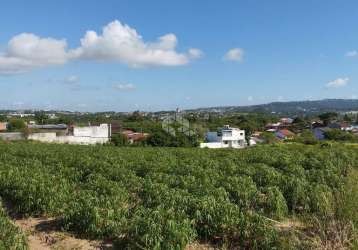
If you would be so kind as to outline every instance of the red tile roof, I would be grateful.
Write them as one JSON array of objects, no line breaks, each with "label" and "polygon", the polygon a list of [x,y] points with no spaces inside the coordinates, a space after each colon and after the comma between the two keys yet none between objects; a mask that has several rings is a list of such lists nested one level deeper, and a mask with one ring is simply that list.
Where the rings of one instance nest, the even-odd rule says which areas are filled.
[{"label": "red tile roof", "polygon": [[279,130],[278,132],[287,137],[293,136],[296,135],[292,132],[286,129],[281,129],[283,130]]}]

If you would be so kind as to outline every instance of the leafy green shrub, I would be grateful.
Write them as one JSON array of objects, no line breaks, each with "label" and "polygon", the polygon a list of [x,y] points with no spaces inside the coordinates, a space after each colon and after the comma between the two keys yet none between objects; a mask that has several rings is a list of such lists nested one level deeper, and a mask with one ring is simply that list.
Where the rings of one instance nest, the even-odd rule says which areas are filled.
[{"label": "leafy green shrub", "polygon": [[124,134],[120,133],[118,134],[116,134],[112,135],[111,139],[111,143],[115,145],[116,146],[124,146],[129,145],[128,139],[127,138]]},{"label": "leafy green shrub", "polygon": [[195,240],[196,234],[191,221],[182,213],[172,210],[165,209],[161,207],[150,209],[139,209],[135,211],[133,216],[130,221],[130,223],[124,242],[125,248],[130,249],[173,249],[177,250],[184,249],[187,244]]},{"label": "leafy green shrub", "polygon": [[329,130],[324,133],[325,137],[329,140],[340,141],[347,141],[356,142],[358,141],[358,137],[355,135],[349,132],[343,131],[339,129],[331,129],[333,130]]},{"label": "leafy green shrub", "polygon": [[21,119],[16,118],[12,118],[12,120],[11,118],[8,124],[8,130],[11,131],[22,131],[20,130],[25,129],[26,125],[24,121]]},{"label": "leafy green shrub", "polygon": [[285,177],[283,180],[281,185],[282,187],[281,189],[286,200],[289,211],[296,212],[305,212],[309,211],[309,199],[307,193],[308,192],[307,188],[309,185],[306,179],[302,178],[290,177]]},{"label": "leafy green shrub", "polygon": [[288,209],[285,198],[281,192],[278,187],[273,186],[263,189],[263,195],[264,193],[263,202],[262,201],[261,205],[263,208],[265,214],[272,218],[280,219],[286,216],[288,212]]},{"label": "leafy green shrub", "polygon": [[313,145],[317,144],[318,142],[318,141],[315,137],[313,133],[309,130],[304,130],[299,136],[295,137],[294,141],[299,142],[304,144]]},{"label": "leafy green shrub", "polygon": [[34,164],[30,172],[24,167],[14,167],[0,166],[0,195],[2,195],[13,202],[18,212],[29,214],[60,214],[62,211],[62,205],[67,203],[67,200],[69,196],[69,187],[66,179],[44,173]]},{"label": "leafy green shrub", "polygon": [[72,201],[68,205],[67,209],[66,209],[62,218],[62,223],[66,229],[91,237],[100,238],[120,235],[125,228],[128,216],[128,204],[125,203],[125,200],[122,200],[123,194],[116,197],[95,196],[91,191],[81,191],[74,196]]},{"label": "leafy green shrub", "polygon": [[330,190],[328,186],[320,184],[313,186],[309,193],[310,201],[310,207],[312,212],[317,214],[321,216],[328,216],[333,214],[334,212],[334,197],[331,190]]},{"label": "leafy green shrub", "polygon": [[258,192],[256,185],[251,177],[247,176],[229,176],[223,183],[225,190],[229,193],[231,201],[236,204],[242,209],[247,209],[254,208],[256,203]]},{"label": "leafy green shrub", "polygon": [[7,215],[2,207],[2,204],[0,199],[0,250],[14,249],[15,250],[24,250],[28,249],[27,245],[27,241],[25,235],[20,229],[15,226],[7,216]]}]

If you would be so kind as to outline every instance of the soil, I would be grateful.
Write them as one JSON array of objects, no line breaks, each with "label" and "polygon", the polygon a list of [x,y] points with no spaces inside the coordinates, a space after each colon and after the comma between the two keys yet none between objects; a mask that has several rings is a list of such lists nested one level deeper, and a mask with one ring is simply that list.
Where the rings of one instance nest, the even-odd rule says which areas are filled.
[{"label": "soil", "polygon": [[23,218],[19,215],[13,212],[11,204],[7,203],[3,205],[5,205],[9,215],[13,220],[14,224],[20,228],[28,237],[28,245],[30,250],[105,250],[114,249],[111,242],[96,241],[81,239],[62,230],[57,219],[55,218],[39,217],[35,217]]},{"label": "soil", "polygon": [[112,249],[111,244],[104,244],[103,242],[95,241],[91,241],[77,238],[67,233],[58,230],[58,224],[56,220],[57,219],[40,217],[41,218],[31,218],[19,219],[15,219],[15,224],[25,232],[28,236],[28,244],[30,250],[65,250],[70,249],[83,250],[108,249]]}]

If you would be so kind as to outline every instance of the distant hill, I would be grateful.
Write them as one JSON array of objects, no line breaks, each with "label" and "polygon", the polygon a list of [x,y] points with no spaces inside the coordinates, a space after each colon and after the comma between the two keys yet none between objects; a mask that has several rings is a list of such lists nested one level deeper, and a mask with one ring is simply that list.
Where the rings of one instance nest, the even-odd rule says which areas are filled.
[{"label": "distant hill", "polygon": [[276,102],[265,104],[246,106],[234,106],[218,107],[200,108],[186,111],[199,112],[217,112],[221,113],[248,112],[261,112],[268,113],[291,114],[310,114],[326,112],[330,111],[337,112],[358,111],[358,99],[323,99],[325,100],[305,101]]},{"label": "distant hill", "polygon": [[[272,113],[292,115],[307,114],[316,114],[326,112],[337,112],[358,111],[358,99],[322,99],[324,100],[306,101],[275,102],[264,104],[247,106],[227,106],[207,107],[194,109],[184,110],[185,112],[220,113],[246,113],[251,112]],[[45,111],[46,113],[50,113],[66,115],[75,115],[98,114],[104,115],[105,114],[120,114],[124,115],[132,113],[130,112],[117,112],[113,111],[101,112],[93,112],[95,113],[87,112],[65,111],[52,110],[54,111]],[[34,110],[0,110],[0,115],[20,112],[21,113],[34,113]],[[148,113],[161,114],[165,114],[169,112],[175,112],[174,110],[150,112]]]}]

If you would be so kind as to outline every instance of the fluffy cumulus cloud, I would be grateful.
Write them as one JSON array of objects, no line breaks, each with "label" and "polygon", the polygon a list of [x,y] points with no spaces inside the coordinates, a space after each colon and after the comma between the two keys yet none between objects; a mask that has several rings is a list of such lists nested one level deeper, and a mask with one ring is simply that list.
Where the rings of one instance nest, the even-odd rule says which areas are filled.
[{"label": "fluffy cumulus cloud", "polygon": [[232,48],[234,49],[230,49],[224,56],[224,60],[231,61],[236,61],[241,62],[243,60],[244,54],[244,50],[241,48]]},{"label": "fluffy cumulus cloud", "polygon": [[338,88],[343,87],[347,85],[349,81],[349,78],[347,77],[343,78],[338,78],[334,80],[327,83],[326,86],[326,87],[331,88]]},{"label": "fluffy cumulus cloud", "polygon": [[[158,38],[156,42],[145,42],[135,29],[123,24],[118,21],[113,21],[103,28],[102,34],[98,34],[94,31],[88,31],[81,40],[81,46],[78,48],[70,52],[71,57],[79,59],[88,59],[100,61],[117,61],[135,67],[166,66],[175,66],[187,64],[192,58],[193,49],[187,53],[180,53],[176,51],[177,39],[174,34],[167,34]],[[194,54],[198,55],[198,51],[194,51]]]},{"label": "fluffy cumulus cloud", "polygon": [[345,56],[348,57],[354,57],[358,56],[358,52],[355,50],[350,51],[346,52]]},{"label": "fluffy cumulus cloud", "polygon": [[67,51],[66,53],[67,44],[65,40],[58,40],[51,38],[41,38],[33,34],[27,33],[23,33],[12,38],[9,42],[6,50],[0,57],[0,74],[11,74],[24,72],[32,69],[38,67],[53,65],[63,64],[67,62],[68,58]]},{"label": "fluffy cumulus cloud", "polygon": [[83,60],[110,61],[119,62],[134,67],[169,66],[175,66],[188,64],[192,60],[201,57],[203,53],[198,49],[191,48],[187,53],[181,53],[176,50],[177,44],[177,37],[173,34],[167,34],[160,37],[155,42],[145,42],[136,30],[116,20],[110,23],[104,27],[101,34],[94,31],[88,31],[80,41],[80,47],[68,50],[66,40],[62,39],[58,40],[53,38],[41,38],[33,34],[25,33],[13,37],[9,42],[7,47],[3,53],[0,53],[0,74],[12,74],[25,72],[35,68],[53,65],[63,64],[70,60]]},{"label": "fluffy cumulus cloud", "polygon": [[126,84],[121,83],[119,84],[114,85],[114,88],[117,90],[121,91],[125,91],[134,90],[136,88],[135,85],[130,83]]}]

